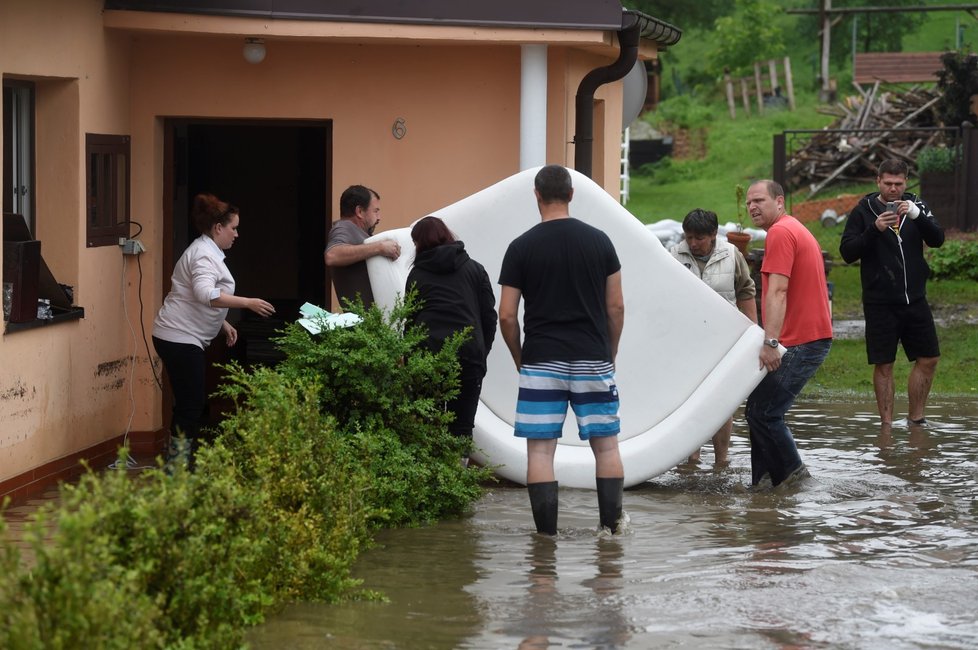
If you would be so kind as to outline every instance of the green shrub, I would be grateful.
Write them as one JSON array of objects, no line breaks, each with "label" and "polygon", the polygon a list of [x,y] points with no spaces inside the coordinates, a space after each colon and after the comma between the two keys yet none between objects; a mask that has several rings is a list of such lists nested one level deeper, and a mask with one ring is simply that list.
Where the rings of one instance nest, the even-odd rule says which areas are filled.
[{"label": "green shrub", "polygon": [[[377,307],[363,313],[364,323],[313,337],[297,326],[290,326],[280,343],[290,357],[277,369],[228,367],[228,382],[220,391],[238,406],[222,424],[217,441],[198,450],[195,473],[178,466],[170,474],[159,467],[134,474],[118,471],[85,474],[77,485],[63,485],[61,502],[44,506],[24,536],[34,558],[28,566],[12,543],[0,543],[0,648],[16,650],[94,648],[240,648],[244,629],[262,621],[267,610],[293,600],[335,601],[347,596],[377,597],[358,590],[350,568],[379,525],[417,524],[460,513],[482,494],[481,481],[491,476],[491,469],[463,469],[458,459],[468,446],[448,433],[444,402],[456,393],[459,369],[456,354],[465,334],[454,337],[437,354],[422,350],[423,329],[404,326],[417,301],[413,293],[387,316]],[[6,536],[6,524],[0,517],[0,539]],[[129,451],[119,451],[123,466]]]},{"label": "green shrub", "polygon": [[[270,552],[260,518],[255,517],[261,492],[244,489],[237,481],[226,453],[203,449],[194,475],[180,469],[171,477],[156,468],[131,477],[127,472],[86,473],[78,484],[62,486],[62,503],[42,507],[26,538],[35,556],[33,567],[7,576],[0,609],[14,613],[0,634],[0,647],[23,648],[117,648],[170,647],[225,648],[239,644],[243,627],[262,620],[262,613],[272,598],[263,585],[263,558]],[[45,521],[52,521],[52,532],[45,536]]]},{"label": "green shrub", "polygon": [[668,156],[653,163],[648,163],[641,166],[635,175],[646,177],[657,184],[674,183],[696,180],[699,167],[696,160],[677,160]]},{"label": "green shrub", "polygon": [[407,326],[409,315],[418,308],[417,297],[413,291],[386,313],[377,306],[365,311],[361,302],[350,306],[364,318],[356,327],[329,329],[314,337],[298,325],[291,324],[277,343],[287,357],[277,368],[287,379],[319,378],[321,410],[335,419],[337,431],[342,432],[350,459],[369,469],[374,478],[368,497],[372,510],[386,512],[388,526],[420,524],[459,514],[482,495],[481,482],[492,475],[489,469],[464,469],[458,459],[469,451],[466,442],[449,435],[447,428],[452,415],[444,410],[445,402],[457,394],[459,369],[456,352],[469,333],[462,333],[448,340],[437,354],[424,350],[420,345],[427,335],[422,326]]},{"label": "green shrub", "polygon": [[921,149],[916,156],[916,164],[918,174],[928,172],[939,172],[948,173],[954,171],[960,159],[960,147],[929,146]]},{"label": "green shrub", "polygon": [[[6,542],[0,549],[0,647],[11,650],[90,648],[118,649],[163,647],[163,638],[156,626],[161,612],[153,599],[143,592],[139,572],[116,564],[108,544],[97,543],[85,532],[91,529],[90,513],[66,521],[55,534],[63,542],[58,548],[45,541],[45,529],[52,513],[48,510],[27,527],[22,539],[35,557],[33,568],[28,570],[14,545]],[[0,539],[7,534],[5,521],[0,516]]]},{"label": "green shrub", "polygon": [[336,430],[334,421],[319,411],[320,384],[317,377],[290,379],[270,369],[259,368],[249,373],[237,366],[229,366],[228,382],[220,391],[237,402],[238,410],[223,422],[219,442],[229,450],[242,485],[260,486],[266,498],[263,507],[275,556],[267,578],[279,600],[306,600],[337,601],[358,584],[348,573],[360,550],[370,542],[369,521],[381,515],[368,504],[371,477],[359,458],[353,457]]},{"label": "green shrub", "polygon": [[927,250],[927,257],[931,272],[931,277],[935,279],[962,279],[978,281],[978,236],[960,236],[947,239],[941,247]]},{"label": "green shrub", "polygon": [[369,541],[360,495],[367,480],[363,473],[339,472],[331,464],[336,436],[322,426],[314,391],[283,387],[281,378],[261,372],[251,385],[257,409],[245,409],[235,418],[234,453],[220,442],[200,449],[194,474],[179,467],[171,476],[159,468],[132,475],[125,472],[87,473],[76,486],[62,486],[62,502],[42,508],[24,536],[34,556],[33,566],[26,567],[12,544],[0,545],[0,646],[4,648],[233,648],[241,646],[244,628],[262,622],[268,609],[296,599],[333,601],[356,592],[350,570],[359,550]]},{"label": "green shrub", "polygon": [[675,128],[693,129],[707,126],[714,118],[714,112],[710,105],[690,95],[678,95],[662,101],[657,105],[654,111],[642,115],[652,126],[664,130]]}]

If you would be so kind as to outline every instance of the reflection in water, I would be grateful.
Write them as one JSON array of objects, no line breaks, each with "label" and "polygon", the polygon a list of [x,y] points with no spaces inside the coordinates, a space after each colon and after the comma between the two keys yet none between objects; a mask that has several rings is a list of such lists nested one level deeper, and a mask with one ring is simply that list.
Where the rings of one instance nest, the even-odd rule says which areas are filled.
[{"label": "reflection in water", "polygon": [[794,491],[753,494],[744,490],[751,474],[743,420],[736,419],[730,467],[717,473],[709,465],[685,466],[625,492],[624,507],[631,519],[627,535],[599,538],[594,528],[592,490],[561,490],[561,529],[556,539],[534,534],[525,513],[525,488],[494,487],[466,519],[425,529],[390,531],[382,535],[382,546],[364,555],[356,571],[367,587],[385,592],[390,602],[293,606],[249,637],[253,648],[607,648],[626,649],[671,646],[706,648],[978,648],[978,627],[974,614],[978,585],[978,400],[931,400],[926,427],[880,427],[873,402],[799,402],[788,416],[802,455],[813,476]]},{"label": "reflection in water", "polygon": [[466,521],[452,521],[434,527],[383,532],[378,539],[378,546],[363,554],[358,575],[364,582],[364,588],[382,591],[389,602],[355,602],[339,606],[312,604],[293,605],[264,625],[250,632],[248,642],[251,647],[298,650],[328,648],[359,650],[408,647],[427,648],[457,648],[482,625],[482,620],[476,609],[476,598],[465,589],[479,577],[475,562],[479,553],[478,536]]},{"label": "reflection in water", "polygon": [[519,644],[519,650],[540,649],[549,649],[551,632],[549,614],[554,611],[559,611],[556,584],[557,577],[556,556],[556,540],[549,536],[533,535],[531,539],[530,552],[527,557],[529,569],[528,574],[529,583],[527,591],[527,601],[521,626],[527,635]]}]

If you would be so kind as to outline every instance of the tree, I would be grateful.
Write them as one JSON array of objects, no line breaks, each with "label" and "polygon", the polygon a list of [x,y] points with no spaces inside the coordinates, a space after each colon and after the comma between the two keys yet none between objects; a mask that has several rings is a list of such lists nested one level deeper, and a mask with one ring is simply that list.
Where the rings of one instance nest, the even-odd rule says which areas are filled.
[{"label": "tree", "polygon": [[763,61],[783,57],[786,51],[784,32],[777,23],[783,11],[777,5],[761,0],[736,0],[734,13],[715,19],[713,37],[715,45],[713,58],[710,63],[711,71],[719,76],[726,67],[732,71],[744,73],[748,72],[756,61]]},{"label": "tree", "polygon": [[939,73],[938,86],[942,94],[938,109],[939,118],[947,127],[959,127],[963,121],[970,121],[973,125],[978,117],[973,111],[977,109],[972,104],[972,96],[978,96],[978,55],[958,52],[947,52],[940,57],[944,66]]},{"label": "tree", "polygon": [[[837,66],[845,65],[852,57],[852,38],[853,24],[856,28],[856,48],[861,52],[896,52],[903,51],[902,34],[916,31],[926,19],[926,12],[900,12],[898,13],[857,13],[837,14],[832,21],[832,26],[830,57],[832,63]],[[799,25],[804,37],[815,43],[819,43],[822,26],[818,14],[802,16]],[[880,6],[879,0],[833,0],[832,9]],[[920,0],[886,0],[885,5],[894,7],[911,6],[920,6]]]}]

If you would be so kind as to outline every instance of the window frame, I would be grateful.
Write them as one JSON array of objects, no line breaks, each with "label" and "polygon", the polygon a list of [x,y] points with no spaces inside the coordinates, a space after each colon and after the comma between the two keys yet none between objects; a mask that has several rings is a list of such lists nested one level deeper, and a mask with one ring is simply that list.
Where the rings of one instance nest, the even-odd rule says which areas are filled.
[{"label": "window frame", "polygon": [[[22,215],[32,233],[36,233],[36,178],[35,163],[36,159],[35,144],[36,122],[36,89],[33,81],[5,78],[2,82],[5,108],[3,122],[4,139],[3,150],[4,188],[3,211]],[[14,196],[19,190],[20,198]]]},{"label": "window frame", "polygon": [[85,167],[86,173],[85,197],[86,244],[88,248],[111,245],[119,245],[121,239],[129,238],[131,163],[130,136],[105,134],[86,133]]}]

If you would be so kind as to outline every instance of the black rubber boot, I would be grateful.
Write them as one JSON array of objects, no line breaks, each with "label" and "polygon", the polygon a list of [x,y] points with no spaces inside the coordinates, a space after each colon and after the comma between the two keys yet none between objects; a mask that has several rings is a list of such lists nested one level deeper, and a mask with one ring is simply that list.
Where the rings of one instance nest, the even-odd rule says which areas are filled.
[{"label": "black rubber boot", "polygon": [[527,485],[534,521],[538,532],[543,534],[552,535],[557,535],[558,495],[558,481],[531,483]]},{"label": "black rubber boot", "polygon": [[600,523],[602,527],[607,527],[612,533],[616,533],[622,513],[623,478],[596,478],[596,486],[598,499]]}]

